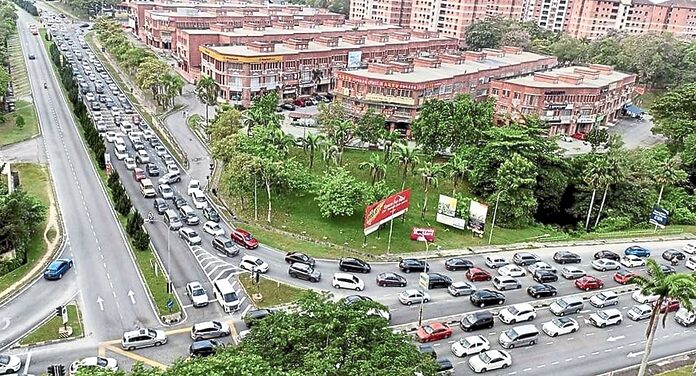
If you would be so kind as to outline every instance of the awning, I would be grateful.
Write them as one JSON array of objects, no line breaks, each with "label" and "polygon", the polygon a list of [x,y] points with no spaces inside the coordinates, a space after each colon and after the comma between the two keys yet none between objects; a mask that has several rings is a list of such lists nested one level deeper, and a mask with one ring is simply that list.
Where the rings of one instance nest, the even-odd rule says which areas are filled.
[{"label": "awning", "polygon": [[624,110],[628,113],[632,115],[641,115],[645,113],[645,111],[638,107],[632,104],[624,106]]}]

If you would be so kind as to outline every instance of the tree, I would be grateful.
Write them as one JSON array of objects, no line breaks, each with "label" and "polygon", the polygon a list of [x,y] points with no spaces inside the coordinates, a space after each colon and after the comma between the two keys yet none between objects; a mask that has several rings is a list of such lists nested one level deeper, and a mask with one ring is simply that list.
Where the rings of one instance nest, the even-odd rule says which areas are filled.
[{"label": "tree", "polygon": [[452,181],[453,185],[453,189],[452,194],[455,195],[458,185],[465,181],[468,175],[468,164],[461,153],[455,153],[455,155],[447,162],[446,167],[449,176]]},{"label": "tree", "polygon": [[248,109],[243,113],[243,124],[247,129],[247,134],[251,134],[253,127],[259,126],[266,128],[280,128],[283,116],[277,113],[276,110],[279,100],[277,92],[272,91],[264,95],[257,96],[253,99],[252,103]]},{"label": "tree", "polygon": [[364,204],[368,187],[362,182],[357,181],[348,171],[340,167],[324,176],[319,185],[316,191],[316,195],[314,199],[318,204],[321,213],[323,217],[353,216],[356,207]]},{"label": "tree", "polygon": [[531,42],[530,35],[528,31],[521,27],[514,26],[508,29],[501,37],[499,42],[501,46],[507,46],[518,47],[522,48],[526,50],[529,46]]},{"label": "tree", "polygon": [[606,159],[602,157],[597,156],[589,162],[584,171],[583,180],[589,187],[592,191],[592,194],[585,224],[585,230],[589,230],[589,224],[592,211],[594,204],[597,189],[606,185],[609,184],[610,176],[607,168]]},{"label": "tree", "polygon": [[682,164],[681,157],[676,155],[668,159],[661,161],[657,167],[658,169],[656,172],[655,181],[660,185],[660,189],[656,205],[659,205],[666,185],[672,185],[680,183],[687,179],[687,175],[685,171],[681,169]]},{"label": "tree", "polygon": [[500,194],[499,199],[500,206],[497,214],[501,224],[506,224],[511,227],[521,227],[528,224],[532,219],[537,207],[537,202],[534,194],[534,190],[537,180],[537,169],[531,161],[518,154],[513,154],[511,158],[502,163],[498,171],[498,175],[496,179],[496,199]]},{"label": "tree", "polygon": [[228,107],[217,113],[216,117],[212,121],[209,126],[206,127],[206,131],[209,135],[212,143],[222,140],[230,136],[237,134],[242,127],[242,115],[240,111],[232,107]]},{"label": "tree", "polygon": [[402,169],[402,191],[405,187],[406,179],[409,168],[413,172],[415,168],[420,162],[420,157],[418,149],[413,149],[405,145],[397,145],[397,149],[394,158],[398,163]]},{"label": "tree", "polygon": [[274,128],[269,132],[267,140],[270,144],[275,147],[278,152],[284,157],[288,154],[290,149],[295,143],[295,139],[291,135],[287,134],[279,128]]},{"label": "tree", "polygon": [[693,98],[696,97],[696,82],[682,86],[663,95],[651,106],[651,114],[654,116],[655,126],[652,130],[653,133],[664,135],[668,140],[671,146],[679,150],[683,147],[684,140],[688,136],[696,133],[696,104]]},{"label": "tree", "polygon": [[394,145],[405,144],[405,141],[401,139],[398,133],[394,131],[390,131],[384,133],[382,141],[385,158],[385,160],[391,160],[391,152]]},{"label": "tree", "polygon": [[579,39],[568,36],[561,36],[561,38],[556,41],[550,46],[551,54],[557,57],[560,63],[582,63],[588,61],[589,45],[589,41],[583,39]]},{"label": "tree", "polygon": [[[645,348],[638,374],[638,376],[645,376],[647,367],[653,344],[661,310],[656,307],[662,307],[663,304],[669,300],[678,300],[680,306],[692,311],[693,305],[692,300],[696,298],[696,276],[684,273],[678,273],[666,275],[658,263],[652,259],[647,259],[646,266],[650,274],[649,276],[637,275],[631,278],[630,282],[639,286],[643,295],[657,295],[658,299],[655,302],[647,328]],[[662,317],[662,324],[664,328],[668,312],[665,312]]]},{"label": "tree", "polygon": [[[339,156],[343,153],[345,146],[349,144],[355,137],[356,131],[355,123],[348,119],[342,120],[335,119],[322,128],[326,135],[326,137],[331,143],[339,148]],[[341,162],[339,157],[338,164],[339,166]]]},{"label": "tree", "polygon": [[377,181],[384,179],[387,169],[387,164],[382,160],[378,154],[372,153],[368,161],[361,162],[359,165],[359,169],[369,169],[371,178],[371,185],[374,186]]},{"label": "tree", "polygon": [[29,243],[32,237],[39,229],[41,224],[45,218],[46,208],[38,199],[30,195],[20,187],[16,189],[10,194],[7,187],[4,183],[0,182],[0,254],[14,250],[16,253],[21,265],[26,263],[27,259],[26,251]]},{"label": "tree", "polygon": [[466,30],[466,47],[473,50],[479,50],[485,48],[498,48],[503,32],[499,27],[496,19],[490,19],[488,20],[475,22],[468,26]]},{"label": "tree", "polygon": [[602,144],[608,141],[609,135],[606,129],[601,129],[595,126],[592,130],[585,135],[585,139],[591,146],[593,152]]},{"label": "tree", "polygon": [[321,146],[324,140],[324,136],[319,133],[307,133],[305,137],[301,137],[299,140],[302,145],[304,152],[308,154],[309,162],[309,169],[312,170],[314,164],[314,160],[316,152]]},{"label": "tree", "polygon": [[427,208],[429,188],[434,188],[438,187],[439,183],[439,177],[443,174],[443,170],[441,165],[435,164],[431,162],[426,162],[422,167],[418,169],[421,177],[421,182],[423,183],[424,199],[423,206],[421,212],[421,219],[424,219]]},{"label": "tree", "polygon": [[605,155],[607,176],[606,177],[604,190],[599,210],[595,222],[594,227],[598,226],[605,204],[610,185],[619,183],[623,181],[625,177],[625,156],[622,150],[618,147],[611,147],[608,153]]},{"label": "tree", "polygon": [[385,117],[381,114],[375,113],[374,110],[370,109],[358,119],[356,123],[355,132],[357,138],[371,145],[377,144],[384,136],[386,132],[385,129]]},{"label": "tree", "polygon": [[209,124],[209,114],[208,107],[217,103],[217,100],[219,91],[219,87],[214,79],[210,76],[206,75],[202,75],[196,84],[195,92],[201,102],[205,104],[205,123],[207,128]]},{"label": "tree", "polygon": [[338,101],[333,101],[329,103],[320,103],[317,108],[317,113],[315,117],[316,122],[317,126],[321,128],[329,126],[333,122],[342,120],[346,118],[346,114],[345,109],[342,104]]}]

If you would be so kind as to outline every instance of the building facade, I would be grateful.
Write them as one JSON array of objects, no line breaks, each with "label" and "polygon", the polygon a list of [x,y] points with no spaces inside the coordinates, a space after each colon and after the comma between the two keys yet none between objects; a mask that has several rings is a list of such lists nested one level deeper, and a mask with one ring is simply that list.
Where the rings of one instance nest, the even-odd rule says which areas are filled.
[{"label": "building facade", "polygon": [[370,20],[404,27],[408,27],[411,23],[411,11],[413,4],[413,0],[351,0],[349,13],[351,19]]},{"label": "building facade", "polygon": [[570,135],[589,132],[594,126],[603,126],[620,116],[626,105],[630,103],[635,86],[636,76],[615,71],[612,67],[603,65],[591,65],[587,67],[574,66],[555,69],[545,72],[537,72],[531,75],[491,82],[490,96],[496,100],[495,107],[497,120],[504,122],[510,120],[517,121],[526,115],[538,115],[549,127],[549,135],[563,134]]}]

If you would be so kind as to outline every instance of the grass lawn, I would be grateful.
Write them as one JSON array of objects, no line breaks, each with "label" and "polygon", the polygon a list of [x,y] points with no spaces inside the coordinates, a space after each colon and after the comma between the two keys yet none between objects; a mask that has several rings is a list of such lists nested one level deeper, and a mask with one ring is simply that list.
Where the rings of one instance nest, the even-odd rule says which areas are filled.
[{"label": "grass lawn", "polygon": [[[23,100],[16,100],[16,112],[4,114],[4,121],[0,126],[0,146],[2,146],[19,142],[26,140],[38,134],[38,121],[33,103]],[[24,127],[18,128],[15,121],[17,115],[21,115],[24,119],[25,123]]]},{"label": "grass lawn", "polygon": [[687,366],[669,371],[662,373],[661,373],[657,376],[691,376],[695,374],[693,371],[693,367],[691,366]]},{"label": "grass lawn", "polygon": [[187,126],[193,130],[200,124],[205,120],[198,114],[194,114],[190,116],[189,116],[187,120]]},{"label": "grass lawn", "polygon": [[[54,316],[49,320],[21,339],[20,344],[27,345],[50,340],[59,339],[58,331],[63,325],[62,318]],[[81,319],[80,312],[77,306],[73,304],[67,306],[68,318],[68,326],[72,327],[73,332],[71,338],[83,337],[83,329]]]},{"label": "grass lawn", "polygon": [[[260,308],[264,308],[291,303],[297,299],[304,290],[296,287],[266,279],[261,276],[258,290],[262,295],[264,300],[255,303]],[[252,283],[250,275],[247,272],[239,276],[239,280],[249,294],[255,294],[257,291],[257,287]]]}]

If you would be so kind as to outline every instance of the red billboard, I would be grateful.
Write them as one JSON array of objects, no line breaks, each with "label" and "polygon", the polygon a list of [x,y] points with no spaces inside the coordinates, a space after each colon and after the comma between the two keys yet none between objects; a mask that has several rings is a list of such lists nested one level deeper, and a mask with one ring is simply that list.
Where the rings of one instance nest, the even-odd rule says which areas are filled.
[{"label": "red billboard", "polygon": [[403,191],[399,192],[366,207],[364,219],[364,233],[366,236],[378,229],[380,225],[389,221],[392,219],[404,214],[408,211],[410,200],[411,191],[410,188]]},{"label": "red billboard", "polygon": [[420,240],[421,237],[426,239],[426,241],[431,243],[435,241],[435,228],[430,228],[412,227],[410,237],[411,240]]}]

